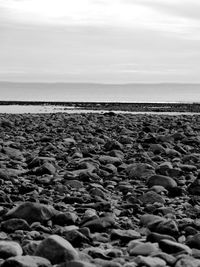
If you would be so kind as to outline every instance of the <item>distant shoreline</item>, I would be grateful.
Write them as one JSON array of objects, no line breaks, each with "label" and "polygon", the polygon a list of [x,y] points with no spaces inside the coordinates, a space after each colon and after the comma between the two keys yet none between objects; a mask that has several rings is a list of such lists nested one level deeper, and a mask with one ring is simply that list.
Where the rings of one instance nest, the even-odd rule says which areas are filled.
[{"label": "distant shoreline", "polygon": [[200,113],[200,103],[179,103],[181,102],[173,103],[169,102],[163,103],[154,102],[148,103],[147,102],[141,103],[137,102],[133,103],[107,102],[65,102],[67,101],[62,102],[54,101],[56,102],[44,101],[0,101],[0,106],[10,106],[14,105],[25,106],[61,106],[65,109],[71,108],[72,109],[97,110],[114,111],[119,111],[142,112],[187,112]]}]

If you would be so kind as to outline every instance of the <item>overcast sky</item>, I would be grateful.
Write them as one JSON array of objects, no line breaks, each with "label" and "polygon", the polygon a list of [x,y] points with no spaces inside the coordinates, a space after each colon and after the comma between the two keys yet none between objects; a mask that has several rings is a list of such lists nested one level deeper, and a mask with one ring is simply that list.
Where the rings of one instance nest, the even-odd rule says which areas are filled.
[{"label": "overcast sky", "polygon": [[102,82],[116,83],[137,82],[200,82],[200,0],[194,0],[0,0],[0,80],[19,81],[29,81]]}]

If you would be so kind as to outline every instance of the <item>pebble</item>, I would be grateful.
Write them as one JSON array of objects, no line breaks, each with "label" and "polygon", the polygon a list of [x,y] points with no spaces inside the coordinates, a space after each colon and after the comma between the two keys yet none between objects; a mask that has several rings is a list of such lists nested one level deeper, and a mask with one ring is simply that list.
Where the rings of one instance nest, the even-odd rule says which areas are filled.
[{"label": "pebble", "polygon": [[181,252],[181,253],[185,253],[190,255],[192,254],[192,250],[186,245],[173,241],[165,239],[161,240],[160,239],[159,246],[162,250],[163,251],[169,254],[175,254]]},{"label": "pebble", "polygon": [[195,234],[187,237],[189,238],[186,239],[186,244],[191,248],[193,248],[200,249],[200,233]]},{"label": "pebble", "polygon": [[147,256],[158,251],[158,247],[155,244],[148,242],[144,243],[139,243],[135,245],[134,245],[133,249],[130,243],[129,246],[129,254],[132,256],[142,255],[143,256]]},{"label": "pebble", "polygon": [[200,266],[200,261],[199,259],[195,259],[191,257],[184,257],[180,259],[176,262],[175,267],[186,267],[184,266],[191,267],[196,267]]},{"label": "pebble", "polygon": [[140,201],[144,204],[151,204],[155,203],[155,202],[164,204],[165,202],[165,201],[162,196],[161,196],[155,192],[153,191],[147,191],[149,192],[145,193],[140,197],[139,198]]},{"label": "pebble", "polygon": [[135,260],[135,262],[139,265],[150,267],[162,267],[166,266],[166,262],[160,258],[156,257],[152,257],[148,256],[147,257],[141,256],[137,256]]},{"label": "pebble", "polygon": [[151,233],[147,235],[147,241],[149,241],[153,243],[155,243],[153,242],[157,243],[164,239],[166,240],[166,239],[168,240],[175,241],[177,240],[173,237],[169,235],[162,234],[151,232]]},{"label": "pebble", "polygon": [[134,239],[138,239],[142,236],[141,235],[140,233],[136,231],[131,229],[125,230],[117,229],[113,229],[110,236],[111,240],[119,239],[123,242],[129,242],[129,241]]},{"label": "pebble", "polygon": [[8,241],[4,240],[6,241],[1,240],[0,243],[0,258],[6,259],[7,258],[14,256],[21,256],[23,252],[21,247],[19,243],[12,241]]},{"label": "pebble", "polygon": [[2,230],[6,232],[10,232],[11,233],[17,230],[21,230],[30,231],[31,229],[27,222],[23,219],[19,219],[13,218],[14,219],[10,219],[2,222],[1,225],[0,224]]},{"label": "pebble", "polygon": [[57,214],[57,212],[53,207],[53,206],[30,202],[25,202],[19,205],[20,206],[15,207],[7,212],[4,217],[7,218],[18,218],[26,220],[28,223],[32,223],[37,221],[42,222],[50,220],[51,218]]},{"label": "pebble", "polygon": [[61,237],[57,235],[51,235],[42,241],[37,248],[34,254],[36,256],[43,257],[47,259],[53,264],[61,263],[65,261],[68,261],[75,260],[79,259],[79,255],[78,253],[68,241]]},{"label": "pebble", "polygon": [[154,222],[150,224],[148,224],[148,227],[151,231],[162,234],[167,234],[173,236],[171,237],[175,237],[179,234],[179,230],[177,225],[175,221],[170,219],[165,219],[159,222]]},{"label": "pebble", "polygon": [[199,138],[198,134],[199,116],[137,115],[108,113],[102,114],[29,114],[17,115],[0,114],[0,237],[0,266],[10,266],[35,267],[39,266],[72,267],[96,266],[101,267],[136,267],[140,266],[163,267],[199,266],[200,250],[200,240],[199,236],[200,226],[200,200],[199,195],[200,189]]},{"label": "pebble", "polygon": [[11,257],[3,262],[1,266],[4,267],[42,267],[50,267],[52,266],[50,262],[46,259],[41,257],[34,256],[30,256],[26,255],[27,256],[19,256]]},{"label": "pebble", "polygon": [[71,261],[69,262],[60,264],[55,267],[95,267],[97,266],[93,264],[88,262],[80,261]]},{"label": "pebble", "polygon": [[172,178],[167,176],[161,175],[154,175],[150,177],[147,182],[147,185],[150,187],[157,185],[158,185],[162,186],[168,190],[170,190],[172,188],[176,187],[177,185],[176,181]]},{"label": "pebble", "polygon": [[100,218],[99,218],[91,220],[83,224],[82,227],[87,227],[89,228],[91,232],[102,232],[109,228],[110,228],[115,225],[115,222],[113,218],[111,217],[106,217],[108,216]]},{"label": "pebble", "polygon": [[155,173],[154,169],[150,164],[142,163],[134,163],[130,165],[129,165],[126,170],[130,179],[139,178],[139,179],[144,178],[145,178],[149,177]]}]

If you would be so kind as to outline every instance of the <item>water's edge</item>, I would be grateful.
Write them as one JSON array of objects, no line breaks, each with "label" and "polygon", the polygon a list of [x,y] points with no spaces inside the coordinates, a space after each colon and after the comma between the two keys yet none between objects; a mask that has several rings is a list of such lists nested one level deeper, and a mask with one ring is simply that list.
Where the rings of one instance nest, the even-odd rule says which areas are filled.
[{"label": "water's edge", "polygon": [[79,113],[77,114],[84,113],[104,113],[112,111],[113,112],[117,114],[135,114],[135,115],[139,114],[170,115],[174,116],[179,115],[200,115],[200,113],[196,112],[184,112],[164,111],[134,111],[114,110],[111,109],[107,110],[98,109],[100,110],[90,109],[79,108],[70,106],[46,105],[0,105],[0,114],[41,114],[46,113],[44,114],[53,113],[63,113],[74,114]]}]

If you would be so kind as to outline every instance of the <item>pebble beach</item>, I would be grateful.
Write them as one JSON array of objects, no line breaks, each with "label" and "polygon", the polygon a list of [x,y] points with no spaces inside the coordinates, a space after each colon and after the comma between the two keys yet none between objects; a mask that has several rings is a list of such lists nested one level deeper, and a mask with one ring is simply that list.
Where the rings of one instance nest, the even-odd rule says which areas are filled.
[{"label": "pebble beach", "polygon": [[200,265],[200,115],[182,115],[176,116],[144,114],[120,114],[108,111],[101,114],[96,113],[74,114],[57,113],[53,114],[0,114],[0,267],[6,267],[116,267],[196,267]]}]

